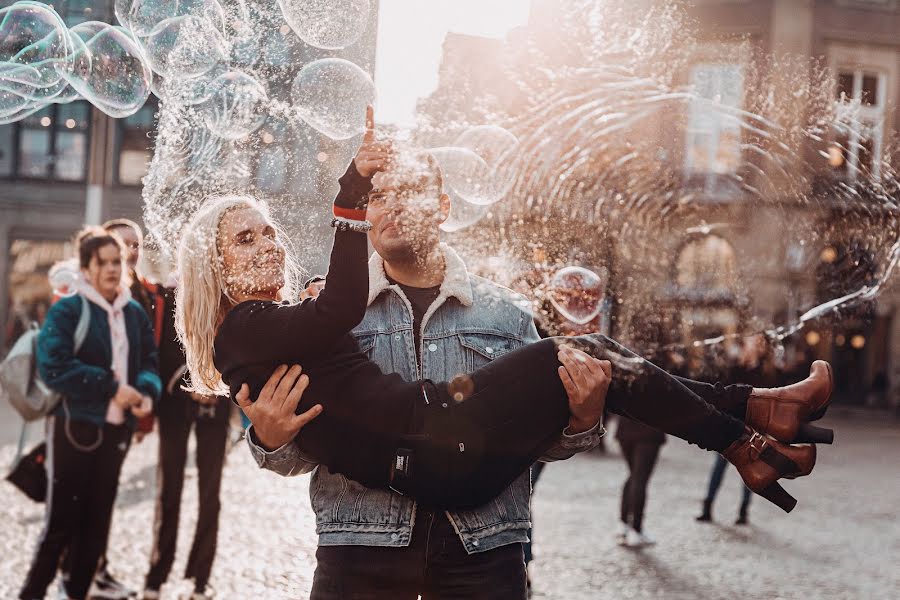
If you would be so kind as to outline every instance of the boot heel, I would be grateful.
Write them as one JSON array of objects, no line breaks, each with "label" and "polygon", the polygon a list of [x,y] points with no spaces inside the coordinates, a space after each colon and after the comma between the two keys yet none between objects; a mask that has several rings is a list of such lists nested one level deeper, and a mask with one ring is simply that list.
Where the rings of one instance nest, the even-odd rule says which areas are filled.
[{"label": "boot heel", "polygon": [[759,495],[768,500],[786,512],[791,512],[797,503],[797,500],[793,497],[778,483],[774,482],[759,492]]},{"label": "boot heel", "polygon": [[815,426],[808,423],[802,423],[798,429],[798,432],[793,442],[794,443],[833,444],[834,434],[832,429]]}]

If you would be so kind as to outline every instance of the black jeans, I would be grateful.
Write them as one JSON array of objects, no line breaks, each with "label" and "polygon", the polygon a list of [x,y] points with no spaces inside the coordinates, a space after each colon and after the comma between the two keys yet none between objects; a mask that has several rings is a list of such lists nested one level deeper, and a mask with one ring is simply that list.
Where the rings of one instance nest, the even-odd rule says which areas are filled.
[{"label": "black jeans", "polygon": [[[504,355],[471,374],[468,387],[472,395],[456,395],[453,385],[425,383],[430,402],[422,402],[414,409],[422,414],[413,417],[418,429],[407,436],[394,462],[390,484],[397,491],[417,498],[427,505],[451,508],[474,508],[492,499],[535,462],[558,437],[569,419],[568,398],[557,374],[557,345],[562,342],[578,347],[594,357],[613,361],[613,378],[605,401],[611,412],[621,414],[709,450],[722,451],[743,434],[745,423],[716,407],[725,398],[749,396],[751,387],[741,386],[728,388],[678,379],[605,336],[594,334],[568,338],[548,338]],[[357,454],[356,459],[364,469],[366,461]]]},{"label": "black jeans", "polygon": [[660,444],[651,442],[620,440],[620,445],[629,469],[629,475],[623,487],[621,502],[620,517],[621,521],[629,525],[638,532],[642,532],[642,522],[646,499],[646,490],[660,451]]},{"label": "black jeans", "polygon": [[175,555],[189,434],[194,429],[197,442],[197,462],[199,497],[199,514],[184,577],[193,579],[197,590],[202,592],[207,585],[216,552],[220,507],[220,487],[227,442],[231,404],[228,398],[220,398],[214,406],[205,407],[192,400],[186,392],[178,390],[173,395],[165,394],[159,405],[159,460],[157,474],[157,487],[150,566],[145,583],[146,588],[158,590],[170,575]]},{"label": "black jeans", "polygon": [[420,595],[425,600],[524,600],[527,596],[525,568],[522,544],[512,544],[476,554],[468,554],[445,513],[418,508],[412,538],[408,547],[320,546],[317,551],[317,563],[310,600],[414,600]]},{"label": "black jeans", "polygon": [[66,590],[70,598],[80,600],[85,598],[108,538],[121,467],[130,445],[132,431],[127,426],[106,424],[100,427],[85,422],[69,421],[69,430],[73,439],[82,447],[91,446],[102,434],[102,441],[97,448],[87,451],[75,448],[65,431],[65,419],[52,416],[48,422],[48,476],[49,482],[46,522],[39,541],[35,555],[19,597],[24,600],[43,598],[47,588],[55,577],[63,552],[67,553],[70,570]]}]

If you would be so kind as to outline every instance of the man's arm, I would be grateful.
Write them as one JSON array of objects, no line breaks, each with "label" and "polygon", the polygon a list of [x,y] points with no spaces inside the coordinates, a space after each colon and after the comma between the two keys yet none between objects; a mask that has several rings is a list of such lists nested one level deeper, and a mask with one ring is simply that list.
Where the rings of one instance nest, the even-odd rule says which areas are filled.
[{"label": "man's arm", "polygon": [[234,398],[252,423],[247,432],[248,445],[255,460],[260,467],[277,473],[283,476],[290,476],[308,473],[317,465],[301,455],[295,439],[303,427],[322,412],[322,406],[318,404],[300,415],[294,414],[310,379],[306,376],[301,376],[302,369],[296,365],[289,369],[282,365],[274,371],[255,401],[250,399],[249,389],[245,383]]},{"label": "man's arm", "polygon": [[[571,423],[561,432],[559,437],[553,445],[547,449],[539,459],[542,463],[568,459],[578,453],[590,450],[598,446],[605,431],[599,418],[597,422],[583,431]],[[526,343],[532,343],[540,340],[534,321],[528,318],[528,323],[523,337]],[[601,382],[587,381],[588,387],[601,385]],[[572,393],[567,388],[570,398],[570,405],[573,400]]]},{"label": "man's arm", "polygon": [[251,425],[246,432],[246,437],[251,454],[259,467],[273,472],[285,477],[307,474],[317,468],[317,463],[305,459],[301,454],[297,443],[293,440],[274,450],[268,451],[261,446]]}]

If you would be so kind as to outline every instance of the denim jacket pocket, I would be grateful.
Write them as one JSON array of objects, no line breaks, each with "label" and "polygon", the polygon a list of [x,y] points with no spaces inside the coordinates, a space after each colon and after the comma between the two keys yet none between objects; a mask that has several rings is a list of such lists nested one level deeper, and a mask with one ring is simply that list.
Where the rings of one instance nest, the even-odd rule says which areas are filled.
[{"label": "denim jacket pocket", "polygon": [[508,336],[497,334],[480,332],[476,333],[459,333],[460,344],[465,348],[467,372],[471,372],[483,366],[492,360],[522,346],[522,341]]},{"label": "denim jacket pocket", "polygon": [[374,353],[374,349],[376,344],[377,334],[363,334],[361,335],[357,335],[356,338],[360,352],[364,353],[370,360]]}]

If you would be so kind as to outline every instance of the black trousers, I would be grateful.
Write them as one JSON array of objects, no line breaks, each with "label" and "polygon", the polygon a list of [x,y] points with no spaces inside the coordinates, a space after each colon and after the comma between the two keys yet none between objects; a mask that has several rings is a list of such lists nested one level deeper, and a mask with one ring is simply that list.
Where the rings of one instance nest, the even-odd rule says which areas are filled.
[{"label": "black trousers", "polygon": [[629,469],[629,475],[623,487],[621,502],[620,518],[622,522],[628,524],[638,532],[642,532],[642,522],[646,500],[647,487],[658,457],[660,449],[660,444],[653,442],[625,440],[620,440],[620,445]]},{"label": "black trousers", "polygon": [[522,544],[511,544],[487,551],[468,555],[445,513],[418,508],[410,546],[404,547],[320,546],[317,551],[317,564],[310,600],[414,600],[420,595],[425,600],[523,600],[527,597],[526,578]]},{"label": "black trousers", "polygon": [[[389,480],[392,488],[432,506],[463,509],[476,507],[495,497],[532,464],[557,438],[569,419],[568,398],[557,374],[557,347],[560,342],[573,345],[600,359],[613,361],[613,378],[605,401],[611,412],[622,414],[709,450],[722,451],[743,434],[744,423],[716,406],[744,404],[752,389],[748,386],[723,387],[677,379],[607,337],[595,334],[568,338],[547,338],[500,357],[471,374],[468,385],[425,384],[425,399],[416,405],[415,428],[400,443]],[[357,454],[355,468],[368,469],[367,459]],[[457,393],[468,387],[472,395]]]},{"label": "black trousers", "polygon": [[197,590],[202,591],[208,582],[216,551],[220,508],[220,487],[227,442],[231,404],[227,398],[220,398],[216,405],[207,407],[193,401],[187,393],[178,390],[173,394],[165,394],[159,405],[159,459],[157,473],[157,489],[150,566],[145,583],[146,588],[157,590],[165,583],[171,571],[175,555],[189,434],[193,428],[196,436],[199,497],[199,513],[184,577],[193,579]]},{"label": "black trousers", "polygon": [[52,416],[48,421],[48,497],[45,527],[38,541],[37,549],[19,598],[29,600],[44,597],[47,588],[54,578],[64,552],[68,554],[69,576],[65,586],[69,597],[79,600],[85,598],[108,538],[121,467],[130,445],[131,431],[127,426],[106,424],[102,428],[89,423],[70,420],[67,425],[72,438],[82,447],[92,446],[102,434],[102,442],[93,450],[85,451],[74,446],[66,433],[65,419]]}]

